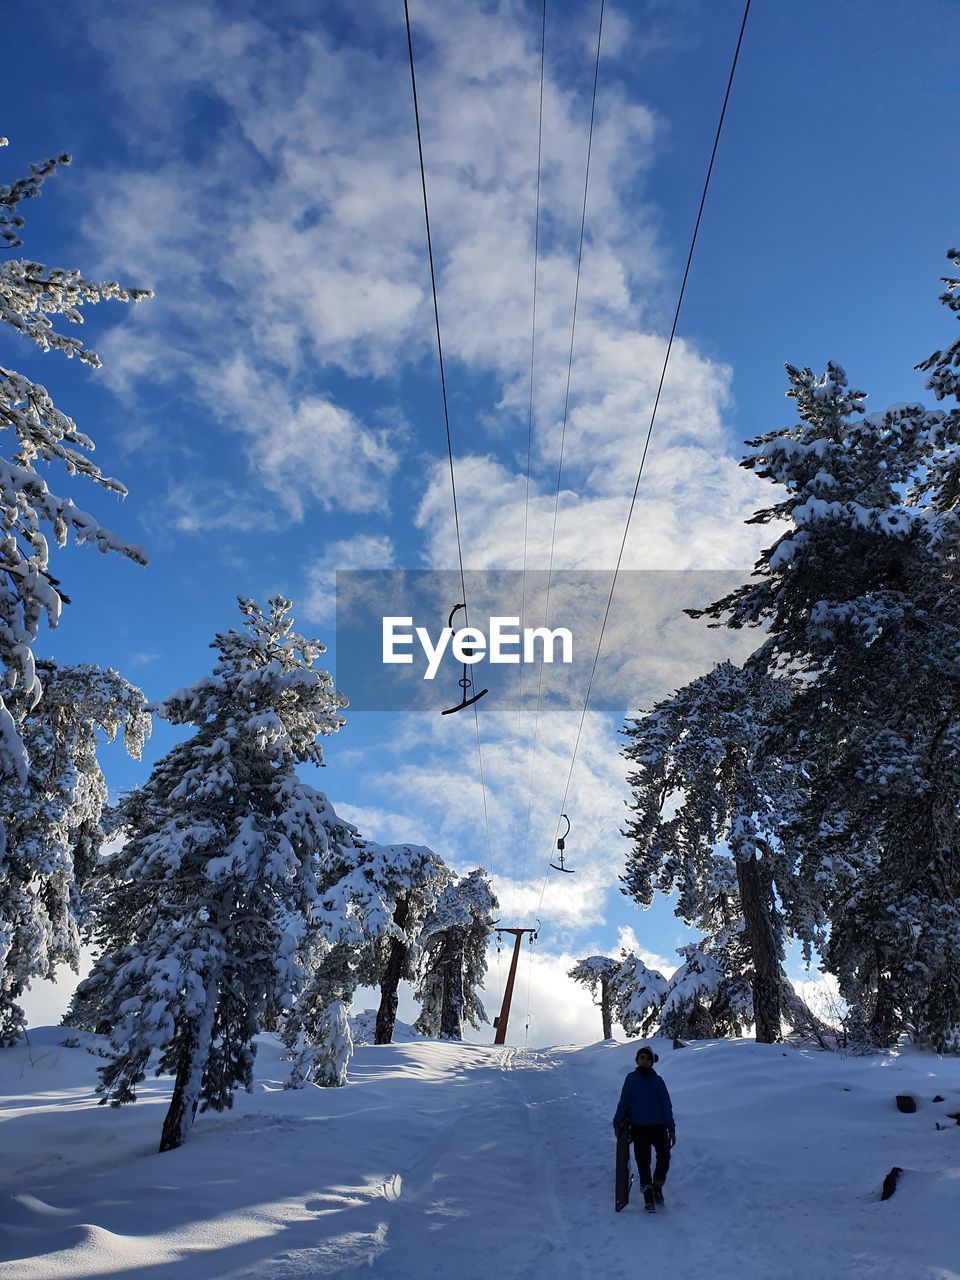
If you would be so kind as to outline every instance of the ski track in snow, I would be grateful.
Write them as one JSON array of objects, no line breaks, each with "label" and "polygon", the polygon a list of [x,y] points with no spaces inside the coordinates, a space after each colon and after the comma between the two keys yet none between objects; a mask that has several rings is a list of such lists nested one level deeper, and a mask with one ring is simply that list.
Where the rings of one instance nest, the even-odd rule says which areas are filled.
[{"label": "ski track in snow", "polygon": [[[95,1105],[96,1056],[61,1045],[66,1032],[43,1028],[25,1045],[0,1053],[0,1280],[300,1280],[329,1276],[408,1280],[435,1275],[474,1280],[496,1273],[519,1280],[635,1280],[639,1269],[715,1278],[959,1280],[960,1271],[960,1128],[946,1118],[960,1107],[960,1062],[913,1052],[890,1058],[855,1059],[744,1041],[703,1043],[660,1055],[677,1114],[678,1137],[662,1212],[646,1215],[638,1191],[623,1213],[613,1213],[614,1140],[610,1123],[624,1075],[633,1066],[633,1046],[613,1043],[539,1050],[418,1041],[357,1050],[346,1089],[284,1091],[285,1067],[272,1037],[260,1037],[255,1092],[240,1097],[233,1112],[201,1116],[188,1143],[178,1152],[155,1154],[170,1081],[145,1081],[139,1103],[116,1111]],[[907,1169],[892,1201],[879,1202],[881,1179],[894,1163]],[[893,1095],[908,1091],[919,1099],[915,1115],[897,1113]]]}]

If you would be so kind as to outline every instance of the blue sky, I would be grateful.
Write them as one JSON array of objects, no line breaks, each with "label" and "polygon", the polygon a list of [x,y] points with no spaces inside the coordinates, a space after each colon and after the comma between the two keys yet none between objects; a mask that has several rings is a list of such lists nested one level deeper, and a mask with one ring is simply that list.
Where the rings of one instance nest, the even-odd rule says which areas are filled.
[{"label": "blue sky", "polygon": [[[291,595],[300,628],[332,645],[335,568],[454,568],[455,550],[401,3],[118,4],[9,6],[4,180],[62,149],[75,159],[29,207],[23,254],[156,290],[153,302],[92,311],[85,334],[105,362],[97,375],[0,335],[0,358],[36,378],[97,442],[100,466],[129,487],[123,504],[75,483],[73,498],[150,554],[148,569],[83,550],[61,553],[54,567],[73,602],[38,651],[116,667],[155,699],[208,671],[212,635],[235,624],[235,595]],[[957,240],[955,0],[778,4],[755,0],[625,564],[633,569],[733,570],[752,564],[765,532],[742,522],[768,494],[736,466],[745,437],[790,421],[782,364],[842,363],[875,407],[923,395],[913,364],[945,341],[947,319],[937,301],[945,250]],[[555,565],[608,569],[616,555],[741,10],[725,0],[607,4]],[[466,567],[520,569],[526,460],[539,54],[538,3],[411,3]],[[371,837],[428,843],[461,870],[481,862],[494,872],[508,924],[543,920],[536,964],[527,972],[532,1042],[589,1036],[594,1015],[560,979],[570,959],[631,940],[665,958],[686,935],[666,902],[643,914],[618,894],[624,788],[615,714],[588,715],[570,793],[572,877],[544,876],[576,729],[576,716],[545,715],[530,788],[531,714],[482,706],[488,842],[471,719],[356,713],[328,747],[320,787]],[[578,1],[548,4],[540,275],[528,567],[545,568],[549,554],[598,6]],[[649,655],[650,680],[626,692],[624,713],[697,673],[661,650]],[[147,771],[111,749],[103,757],[114,789],[136,785]],[[158,724],[148,759],[170,747],[171,731]],[[532,794],[528,849],[516,830]]]}]

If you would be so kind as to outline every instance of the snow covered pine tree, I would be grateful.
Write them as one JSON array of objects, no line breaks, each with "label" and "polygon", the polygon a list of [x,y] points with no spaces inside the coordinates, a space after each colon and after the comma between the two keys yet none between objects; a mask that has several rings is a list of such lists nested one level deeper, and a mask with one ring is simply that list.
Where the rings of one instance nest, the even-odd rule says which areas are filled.
[{"label": "snow covered pine tree", "polygon": [[[787,520],[790,527],[760,558],[753,581],[705,611],[728,626],[766,625],[769,637],[747,664],[753,672],[801,671],[804,681],[782,721],[781,751],[803,774],[802,802],[780,828],[801,897],[821,906],[830,927],[821,954],[872,1042],[883,1045],[903,1031],[940,1049],[951,1047],[960,1021],[960,807],[960,691],[956,656],[960,650],[960,592],[955,569],[960,540],[960,415],[903,403],[862,418],[864,394],[849,389],[843,369],[831,363],[822,377],[787,366],[800,422],[756,439],[743,465],[780,486],[783,497],[753,520]],[[957,396],[960,343],[924,362],[937,397]],[[958,311],[957,281],[950,280],[943,300]]]},{"label": "snow covered pine tree", "polygon": [[381,986],[381,1002],[377,1013],[375,1039],[377,1044],[391,1043],[395,1023],[400,980],[411,976],[418,954],[416,939],[424,911],[428,911],[451,874],[441,859],[427,847],[406,844],[382,845],[362,838],[356,828],[338,818],[328,803],[327,825],[331,836],[324,861],[318,908],[302,949],[308,978],[291,1014],[282,1022],[281,1035],[293,1061],[289,1087],[301,1087],[307,1083],[336,1088],[346,1083],[346,1069],[353,1050],[348,1016],[357,985]]},{"label": "snow covered pine tree", "polygon": [[601,1012],[603,1040],[612,1039],[612,977],[620,967],[620,962],[605,956],[595,955],[583,959],[570,969],[567,976],[584,985],[593,997]]},{"label": "snow covered pine tree", "polygon": [[[118,481],[104,477],[87,455],[95,446],[53,403],[44,387],[0,365],[0,429],[12,429],[10,448],[0,458],[0,790],[0,971],[4,994],[0,1022],[0,1042],[10,1043],[18,1035],[23,1019],[13,1000],[25,982],[72,954],[70,941],[57,942],[53,935],[67,926],[53,899],[70,895],[68,853],[60,842],[49,848],[43,841],[51,832],[45,817],[44,787],[50,779],[51,758],[38,762],[40,778],[31,779],[31,760],[24,740],[26,720],[44,693],[32,650],[43,616],[55,627],[64,598],[49,570],[49,545],[41,527],[50,526],[57,545],[64,545],[71,529],[77,541],[145,563],[144,552],[102,528],[93,517],[49,491],[35,464],[59,459],[70,475],[79,474],[122,496],[126,491]],[[0,320],[45,351],[55,350],[95,368],[101,363],[95,353],[53,327],[57,314],[76,324],[82,323],[81,307],[104,300],[135,301],[150,295],[147,291],[122,288],[114,282],[96,285],[74,271],[46,267],[28,260],[12,259],[0,262]],[[32,167],[30,176],[0,187],[0,245],[9,250],[20,248],[21,201],[39,196],[43,182],[70,159],[64,155]],[[19,797],[28,807],[11,823]],[[27,824],[27,813],[36,818],[37,826]],[[56,840],[66,835],[61,823]]]},{"label": "snow covered pine tree", "polygon": [[610,982],[612,993],[614,1018],[620,1023],[628,1037],[646,1035],[655,1024],[657,1014],[668,986],[668,981],[658,970],[650,968],[637,956],[631,952],[624,952]]},{"label": "snow covered pine tree", "polygon": [[292,1063],[290,1075],[285,1087],[298,1089],[310,1084],[326,1087],[343,1087],[347,1082],[347,1067],[354,1049],[349,1023],[349,1012],[357,985],[357,949],[346,942],[330,943],[323,934],[315,934],[311,943],[305,950],[303,989],[291,1013],[283,1019],[280,1034]]},{"label": "snow covered pine tree", "polygon": [[328,843],[325,799],[296,776],[297,762],[323,763],[318,737],[338,731],[345,699],[334,689],[329,674],[313,666],[324,647],[291,631],[290,602],[276,596],[265,613],[252,601],[240,599],[245,629],[217,635],[212,646],[220,654],[211,676],[171,695],[157,710],[163,720],[197,727],[194,737],[174,747],[155,767],[148,782],[122,805],[129,839],[113,860],[114,886],[104,909],[105,942],[123,935],[127,944],[101,956],[86,986],[103,990],[98,998],[112,1025],[112,1059],[102,1070],[101,1101],[118,1105],[133,1100],[152,1053],[159,1052],[158,1070],[175,1074],[173,1097],[162,1129],[161,1152],[181,1145],[198,1109],[230,1107],[236,1085],[250,1086],[256,1034],[266,1008],[289,1009],[301,979],[298,950],[317,905],[317,874]]},{"label": "snow covered pine tree", "polygon": [[[775,931],[783,924],[808,947],[816,945],[866,1036],[881,1046],[903,1031],[940,1049],[955,1046],[960,1018],[960,861],[957,793],[960,782],[960,723],[956,655],[960,648],[960,592],[954,570],[960,538],[960,411],[930,411],[912,402],[863,417],[864,393],[849,389],[844,370],[832,363],[822,375],[786,366],[800,422],[756,439],[742,465],[780,486],[782,497],[752,518],[754,522],[787,521],[787,531],[763,553],[750,583],[699,613],[731,627],[765,625],[768,637],[738,675],[704,677],[721,696],[691,709],[707,712],[705,724],[673,725],[662,743],[639,725],[635,735],[643,795],[631,833],[638,837],[638,857],[631,870],[632,887],[646,894],[661,865],[668,879],[679,875],[683,823],[695,846],[716,822],[710,813],[735,817],[725,796],[693,762],[659,792],[650,765],[685,736],[718,762],[740,758],[742,775],[767,774],[757,791],[763,808],[739,805],[741,815],[727,836],[732,849],[744,835],[760,850],[762,915],[776,898]],[[937,398],[957,397],[960,342],[921,364]],[[666,796],[686,789],[687,799],[670,822],[659,813]],[[960,312],[960,282],[948,278],[943,302]],[[750,945],[757,894],[742,899]],[[772,717],[763,706],[775,686],[780,706]],[[791,1017],[805,1019],[804,1009],[790,996]],[[744,737],[741,721],[758,727],[752,743]],[[670,717],[676,698],[655,712]],[[707,820],[687,822],[698,806]],[[691,904],[707,900],[699,888]]]},{"label": "snow covered pine tree", "polygon": [[346,1085],[346,1068],[354,1050],[349,1024],[349,1011],[358,982],[359,957],[370,938],[386,928],[390,910],[367,881],[363,881],[366,892],[362,897],[344,890],[363,855],[363,842],[356,827],[339,816],[326,796],[316,795],[326,833],[326,843],[318,875],[317,903],[299,948],[303,976],[294,1006],[281,1017],[279,1031],[292,1065],[286,1088],[301,1088],[310,1083],[326,1088]]},{"label": "snow covered pine tree", "polygon": [[689,944],[677,949],[683,961],[669,981],[656,1017],[660,1033],[673,1039],[699,1039],[741,1034],[750,1024],[754,1016],[750,984],[740,965],[730,964],[725,954],[707,953],[696,944]]},{"label": "snow covered pine tree", "polygon": [[0,930],[5,936],[0,952],[0,1045],[12,1045],[25,1025],[22,1009],[15,1003],[33,978],[53,978],[60,963],[78,969],[80,930],[85,912],[84,891],[95,870],[101,844],[114,833],[104,825],[107,789],[97,758],[98,733],[111,742],[120,730],[128,753],[138,760],[151,725],[143,694],[113,671],[90,665],[62,666],[48,659],[36,662],[36,674],[43,687],[43,697],[25,716],[18,727],[31,764],[25,780],[9,775],[0,778],[0,811],[7,816],[7,853],[0,866]]},{"label": "snow covered pine tree", "polygon": [[396,845],[382,846],[370,841],[363,841],[365,854],[358,868],[358,874],[376,887],[385,904],[389,918],[387,927],[373,936],[362,954],[359,976],[364,985],[379,985],[381,996],[376,1023],[375,1044],[391,1043],[398,1007],[398,990],[401,979],[412,980],[419,955],[418,940],[425,916],[433,909],[439,895],[451,879],[451,873],[441,858],[426,846]]},{"label": "snow covered pine tree", "polygon": [[483,869],[477,868],[464,877],[449,884],[425,921],[421,937],[422,957],[416,994],[421,1003],[421,1012],[413,1026],[425,1035],[450,1040],[461,1040],[464,1019],[477,1029],[488,1019],[477,994],[486,973],[486,948],[498,903],[489,877]]},{"label": "snow covered pine tree", "polygon": [[676,913],[711,936],[722,934],[721,948],[742,928],[758,1041],[775,1042],[781,1035],[783,920],[775,901],[795,902],[792,868],[779,839],[785,811],[792,802],[791,777],[770,745],[772,729],[782,717],[793,691],[787,680],[744,671],[727,662],[682,689],[640,719],[628,721],[624,734],[631,740],[624,753],[636,768],[627,778],[634,792],[633,816],[624,832],[633,842],[624,877],[624,892],[648,906],[658,888],[664,894],[678,893]]},{"label": "snow covered pine tree", "polygon": [[[49,546],[41,526],[49,525],[57,545],[64,546],[71,529],[78,543],[94,544],[101,552],[114,551],[145,564],[144,551],[112,534],[70,500],[52,494],[34,464],[61,460],[69,475],[79,474],[122,496],[127,492],[119,482],[104,476],[87,455],[95,446],[53,403],[44,387],[0,365],[0,429],[12,429],[9,456],[0,456],[0,776],[25,780],[29,764],[20,733],[21,722],[42,694],[32,652],[43,615],[55,627],[64,598],[49,571]],[[76,271],[45,267],[30,260],[12,259],[0,262],[0,320],[45,351],[55,350],[97,369],[101,360],[78,339],[56,331],[52,318],[60,315],[73,324],[83,323],[82,307],[106,300],[135,301],[151,296],[150,291],[124,288],[115,282],[95,284]],[[21,201],[39,196],[43,182],[70,159],[65,154],[33,167],[28,177],[0,187],[0,240],[7,249],[19,248],[23,220],[18,211]],[[0,812],[0,864],[4,853],[4,815]],[[2,959],[5,923],[0,917],[0,955]]]}]

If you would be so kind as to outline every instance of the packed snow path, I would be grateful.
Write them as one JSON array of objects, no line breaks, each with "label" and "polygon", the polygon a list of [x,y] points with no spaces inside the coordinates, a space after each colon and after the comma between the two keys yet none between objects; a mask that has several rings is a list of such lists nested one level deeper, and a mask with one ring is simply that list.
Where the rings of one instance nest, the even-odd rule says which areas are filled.
[{"label": "packed snow path", "polygon": [[[679,1132],[664,1212],[646,1216],[638,1193],[624,1213],[614,1215],[612,1114],[634,1047],[612,1043],[532,1051],[419,1041],[357,1050],[345,1089],[284,1091],[285,1066],[271,1037],[261,1038],[256,1087],[230,1114],[201,1117],[186,1147],[162,1156],[154,1154],[170,1082],[148,1082],[140,1102],[117,1112],[97,1107],[92,1092],[98,1058],[81,1049],[63,1047],[64,1031],[43,1030],[26,1045],[0,1052],[0,1178],[0,1279],[123,1278],[134,1280],[289,1280],[335,1275],[411,1280],[437,1274],[465,1280],[493,1275],[571,1280],[596,1276],[634,1280],[639,1270],[689,1277],[911,1277],[960,1277],[960,1129],[946,1114],[960,1110],[960,1062],[919,1054],[861,1060],[746,1042],[706,1043],[664,1053],[660,1069],[673,1094]],[[907,1170],[892,1201],[879,1202],[882,1177],[893,1164]],[[903,1116],[893,1104],[897,1093],[914,1094],[917,1113]]]}]

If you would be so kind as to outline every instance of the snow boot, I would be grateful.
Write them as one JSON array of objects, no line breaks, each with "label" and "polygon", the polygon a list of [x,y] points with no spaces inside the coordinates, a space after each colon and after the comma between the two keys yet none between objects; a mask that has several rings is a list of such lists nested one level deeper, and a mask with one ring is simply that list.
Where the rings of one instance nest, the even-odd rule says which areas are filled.
[{"label": "snow boot", "polygon": [[664,1203],[664,1199],[662,1185],[655,1183],[653,1189],[655,1202],[657,1206],[662,1206]]},{"label": "snow boot", "polygon": [[645,1211],[651,1213],[655,1212],[656,1208],[655,1190],[652,1185],[646,1185],[643,1189]]}]

